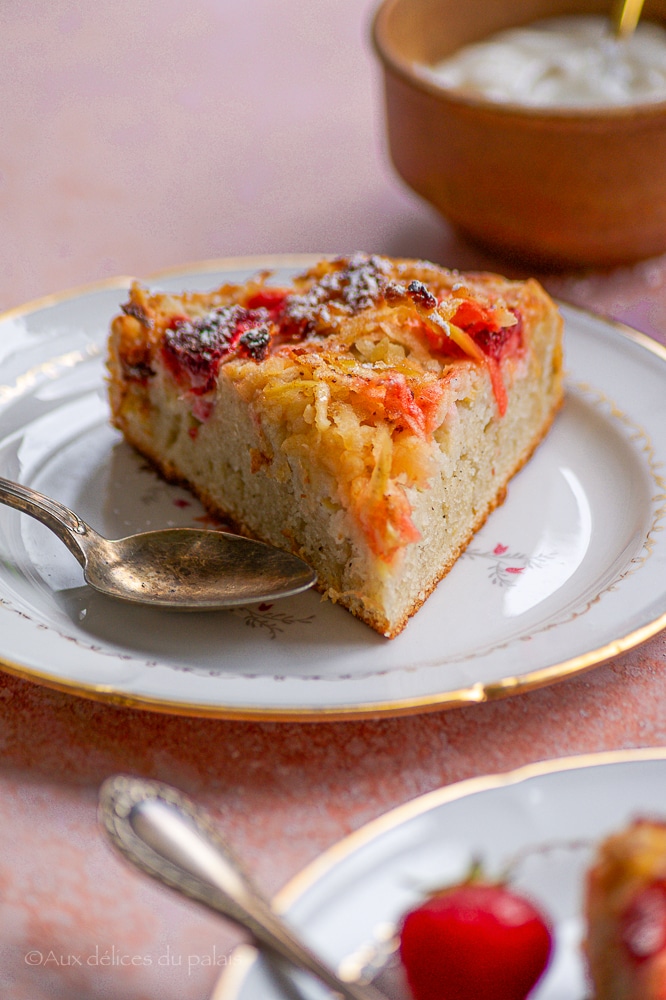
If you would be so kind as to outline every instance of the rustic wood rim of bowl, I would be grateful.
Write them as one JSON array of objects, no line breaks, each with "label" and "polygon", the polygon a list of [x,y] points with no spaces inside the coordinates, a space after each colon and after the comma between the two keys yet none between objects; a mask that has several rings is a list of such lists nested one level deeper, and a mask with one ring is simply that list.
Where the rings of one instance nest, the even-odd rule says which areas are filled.
[{"label": "rustic wood rim of bowl", "polygon": [[397,74],[413,87],[438,98],[445,105],[478,108],[486,113],[509,117],[521,116],[526,119],[588,121],[601,122],[654,119],[666,115],[666,100],[606,107],[578,108],[565,107],[557,108],[531,106],[513,102],[497,102],[478,97],[456,93],[438,85],[414,71],[412,63],[401,56],[400,52],[389,41],[386,25],[392,9],[405,0],[383,0],[376,11],[372,21],[371,38],[375,52],[384,68]]}]

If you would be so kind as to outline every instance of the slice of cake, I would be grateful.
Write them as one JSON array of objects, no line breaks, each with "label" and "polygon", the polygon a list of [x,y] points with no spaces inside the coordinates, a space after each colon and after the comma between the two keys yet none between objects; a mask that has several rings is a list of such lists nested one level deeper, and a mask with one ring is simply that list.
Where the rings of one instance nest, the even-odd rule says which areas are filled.
[{"label": "slice of cake", "polygon": [[588,873],[585,906],[587,925],[585,949],[595,1000],[666,1000],[666,822],[638,819],[621,831],[610,836],[599,846],[594,863]]},{"label": "slice of cake", "polygon": [[300,555],[316,569],[321,590],[386,637],[397,635],[447,572],[493,508],[504,500],[508,480],[526,461],[550,425],[562,399],[562,322],[555,305],[536,281],[513,282],[494,275],[454,273],[429,263],[357,254],[350,257],[321,261],[285,287],[276,287],[265,272],[242,285],[225,285],[210,293],[161,294],[134,284],[122,314],[114,319],[109,344],[110,397],[113,421],[130,443],[151,460],[168,479],[187,484],[211,511],[232,520],[240,531]]}]

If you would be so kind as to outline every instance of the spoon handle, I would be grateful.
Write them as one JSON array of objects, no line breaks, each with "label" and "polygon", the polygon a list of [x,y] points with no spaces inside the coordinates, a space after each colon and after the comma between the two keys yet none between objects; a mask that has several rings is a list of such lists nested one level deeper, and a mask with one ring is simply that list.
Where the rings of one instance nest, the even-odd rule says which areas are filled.
[{"label": "spoon handle", "polygon": [[615,35],[619,38],[625,38],[632,34],[638,23],[642,10],[644,0],[615,0],[615,2],[612,18]]},{"label": "spoon handle", "polygon": [[82,566],[86,565],[85,540],[94,534],[91,528],[72,511],[61,503],[44,495],[33,489],[4,478],[0,476],[0,502],[29,515],[40,521],[53,531],[67,546]]},{"label": "spoon handle", "polygon": [[180,792],[164,784],[120,775],[106,780],[100,791],[99,818],[116,849],[143,872],[235,922],[250,932],[257,942],[301,969],[307,970],[346,1000],[385,1000],[384,996],[372,987],[343,982],[278,916],[245,876],[208,817]]}]

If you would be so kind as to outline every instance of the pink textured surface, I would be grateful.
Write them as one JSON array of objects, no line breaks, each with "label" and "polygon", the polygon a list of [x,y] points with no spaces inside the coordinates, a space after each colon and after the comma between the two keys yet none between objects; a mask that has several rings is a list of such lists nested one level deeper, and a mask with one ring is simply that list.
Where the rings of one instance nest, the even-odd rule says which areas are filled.
[{"label": "pink textured surface", "polygon": [[[0,11],[0,214],[0,308],[117,273],[144,275],[167,266],[218,256],[293,251],[343,252],[356,249],[428,257],[452,266],[505,268],[466,245],[395,179],[383,150],[380,77],[367,39],[372,3],[355,0],[270,2],[266,0],[145,0],[141,3],[35,2],[3,5]],[[666,743],[666,640],[663,634],[642,647],[578,679],[508,701],[412,718],[330,724],[264,724],[172,718],[90,703],[5,676],[0,677],[0,994],[10,1000],[205,999],[226,959],[236,932],[129,871],[111,854],[96,831],[96,796],[100,781],[117,770],[152,776],[182,787],[209,808],[259,883],[270,893],[335,840],[411,796],[466,777],[572,753]],[[666,343],[666,257],[611,272],[545,276],[546,285],[561,297],[623,320]]]}]

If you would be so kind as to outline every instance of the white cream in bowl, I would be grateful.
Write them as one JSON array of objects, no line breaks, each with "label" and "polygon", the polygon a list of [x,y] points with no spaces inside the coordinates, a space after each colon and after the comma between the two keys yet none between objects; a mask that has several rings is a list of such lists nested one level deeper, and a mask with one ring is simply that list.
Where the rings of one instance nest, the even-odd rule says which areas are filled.
[{"label": "white cream in bowl", "polygon": [[490,101],[548,108],[587,108],[621,106],[666,100],[666,29],[654,23],[642,21],[628,38],[618,39],[613,36],[609,20],[603,16],[579,15],[544,19],[525,27],[506,30],[484,41],[463,47],[451,57],[431,66],[420,66],[420,71],[440,87],[465,95],[481,97]]}]

